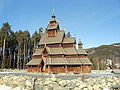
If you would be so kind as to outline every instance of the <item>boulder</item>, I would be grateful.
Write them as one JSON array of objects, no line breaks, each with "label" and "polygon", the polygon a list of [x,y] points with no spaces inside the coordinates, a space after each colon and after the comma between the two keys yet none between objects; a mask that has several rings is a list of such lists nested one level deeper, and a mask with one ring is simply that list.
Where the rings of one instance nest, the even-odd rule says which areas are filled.
[{"label": "boulder", "polygon": [[4,85],[0,85],[0,90],[11,90],[13,88],[5,85]]},{"label": "boulder", "polygon": [[67,81],[63,80],[59,82],[60,86],[65,87],[67,83],[65,82]]},{"label": "boulder", "polygon": [[46,81],[45,80],[44,85],[48,85],[53,82],[49,80],[50,81]]},{"label": "boulder", "polygon": [[57,81],[57,78],[55,77],[51,77],[51,80],[55,82]]},{"label": "boulder", "polygon": [[53,90],[64,90],[66,89],[60,86],[58,87],[54,87]]},{"label": "boulder", "polygon": [[72,89],[73,88],[77,87],[76,86],[76,83],[72,82],[68,82],[70,83],[67,83],[67,86]]},{"label": "boulder", "polygon": [[[53,88],[48,86],[46,86],[42,88],[44,89],[42,90],[53,90]],[[57,89],[56,88],[56,90],[57,90]]]},{"label": "boulder", "polygon": [[27,86],[33,86],[33,84],[28,80],[27,79],[25,83],[26,85]]},{"label": "boulder", "polygon": [[33,90],[43,90],[43,86],[38,84],[35,85]]}]

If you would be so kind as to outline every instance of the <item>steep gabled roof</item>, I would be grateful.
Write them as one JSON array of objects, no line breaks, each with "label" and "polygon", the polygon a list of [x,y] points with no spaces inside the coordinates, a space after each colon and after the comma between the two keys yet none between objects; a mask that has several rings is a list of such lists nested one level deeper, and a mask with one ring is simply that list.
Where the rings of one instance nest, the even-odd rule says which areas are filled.
[{"label": "steep gabled roof", "polygon": [[67,63],[65,58],[46,58],[46,64],[49,65],[66,65]]},{"label": "steep gabled roof", "polygon": [[77,49],[78,54],[83,54],[87,55],[87,52],[82,48],[78,48],[80,49]]},{"label": "steep gabled roof", "polygon": [[81,63],[79,59],[80,58],[66,58],[66,59],[68,63],[68,65],[81,65]]},{"label": "steep gabled roof", "polygon": [[42,59],[33,59],[29,61],[26,65],[39,65],[41,63]]},{"label": "steep gabled roof", "polygon": [[57,54],[55,55],[59,54],[63,54],[67,55],[78,54],[83,55],[81,54],[87,55],[87,53],[84,49],[80,48],[79,49],[71,48],[55,47],[56,48],[51,47],[48,47],[44,48],[36,49],[37,50],[33,53],[33,57],[35,55],[42,55],[42,54],[44,50],[45,49],[47,50],[48,54],[53,55],[54,55]]},{"label": "steep gabled roof", "polygon": [[50,47],[52,48],[48,47],[49,51],[49,54],[53,54],[51,55],[56,54],[65,54],[64,49],[61,47],[56,48]]},{"label": "steep gabled roof", "polygon": [[59,26],[58,22],[56,22],[54,26],[52,26],[49,24],[47,28],[47,30],[57,29]]},{"label": "steep gabled roof", "polygon": [[36,55],[42,55],[42,53],[44,49],[45,48],[42,48],[38,49],[40,48],[36,49],[34,53],[33,52],[33,56]]},{"label": "steep gabled roof", "polygon": [[64,51],[66,55],[78,54],[77,50],[74,48],[64,48]]},{"label": "steep gabled roof", "polygon": [[49,34],[45,33],[41,35],[41,39],[39,44],[41,45],[42,44],[51,44],[62,43],[63,38],[64,34],[65,34],[63,30],[59,31],[58,31],[55,36],[56,37],[48,37],[48,35]]},{"label": "steep gabled roof", "polygon": [[83,65],[92,65],[91,61],[87,58],[79,58],[79,59]]},{"label": "steep gabled roof", "polygon": [[72,43],[76,43],[76,38],[74,37],[66,37],[64,38],[62,43],[65,44]]}]

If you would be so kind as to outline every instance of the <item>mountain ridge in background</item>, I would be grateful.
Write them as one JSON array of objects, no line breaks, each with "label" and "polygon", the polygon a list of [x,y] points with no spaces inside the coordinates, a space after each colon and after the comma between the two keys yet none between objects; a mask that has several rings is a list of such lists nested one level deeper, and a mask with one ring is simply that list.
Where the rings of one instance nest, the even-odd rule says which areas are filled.
[{"label": "mountain ridge in background", "polygon": [[88,52],[88,56],[91,61],[93,64],[93,69],[106,69],[108,67],[107,64],[107,59],[110,59],[112,62],[112,68],[115,68],[113,69],[118,68],[120,67],[120,43],[112,43],[114,44],[106,45],[102,45],[98,47],[90,48],[85,50]]}]

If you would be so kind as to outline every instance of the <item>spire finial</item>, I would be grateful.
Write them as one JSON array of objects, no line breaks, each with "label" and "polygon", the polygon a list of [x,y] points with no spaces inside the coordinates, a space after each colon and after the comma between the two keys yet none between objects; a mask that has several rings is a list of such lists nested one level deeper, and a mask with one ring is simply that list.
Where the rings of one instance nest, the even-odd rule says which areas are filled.
[{"label": "spire finial", "polygon": [[53,8],[53,15],[55,11],[54,10]]},{"label": "spire finial", "polygon": [[79,43],[81,43],[81,39],[79,39]]},{"label": "spire finial", "polygon": [[79,39],[78,48],[82,48],[83,44],[81,41],[81,39]]},{"label": "spire finial", "polygon": [[79,44],[82,44],[82,42],[80,38],[79,40]]},{"label": "spire finial", "polygon": [[55,10],[53,8],[53,12],[52,16],[55,16]]}]

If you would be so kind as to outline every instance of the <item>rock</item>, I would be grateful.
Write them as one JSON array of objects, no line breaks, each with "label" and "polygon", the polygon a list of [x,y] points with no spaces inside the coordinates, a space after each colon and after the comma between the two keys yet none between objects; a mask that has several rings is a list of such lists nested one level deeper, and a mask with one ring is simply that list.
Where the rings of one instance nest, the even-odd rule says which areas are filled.
[{"label": "rock", "polygon": [[85,87],[87,85],[84,83],[80,85],[79,86],[80,90],[81,89]]},{"label": "rock", "polygon": [[107,84],[108,88],[109,87],[112,85],[109,81]]},{"label": "rock", "polygon": [[26,90],[21,86],[19,86],[12,89],[13,90]]},{"label": "rock", "polygon": [[76,87],[80,86],[80,83],[76,83]]},{"label": "rock", "polygon": [[81,89],[77,87],[72,90],[79,90]]},{"label": "rock", "polygon": [[[42,90],[53,90],[53,88],[48,86],[46,86],[42,88],[44,89]],[[56,88],[56,90],[57,90],[57,89]]]},{"label": "rock", "polygon": [[33,90],[43,90],[43,86],[38,84],[35,85]]},{"label": "rock", "polygon": [[55,82],[57,81],[57,78],[55,77],[51,77],[51,80]]},{"label": "rock", "polygon": [[53,90],[64,90],[66,89],[60,86],[58,87],[54,87]]},{"label": "rock", "polygon": [[77,85],[73,82],[69,82],[68,84],[67,82],[67,86],[72,89],[73,88],[77,87],[75,86]]},{"label": "rock", "polygon": [[83,90],[90,90],[87,88],[83,88]]},{"label": "rock", "polygon": [[49,86],[54,88],[55,87],[59,87],[59,84],[55,82],[54,82],[49,85]]},{"label": "rock", "polygon": [[67,81],[63,80],[59,82],[60,86],[64,87],[65,85],[66,87],[66,82]]},{"label": "rock", "polygon": [[46,81],[45,80],[44,85],[48,85],[53,82],[51,81]]},{"label": "rock", "polygon": [[111,90],[108,88],[103,88],[103,90]]},{"label": "rock", "polygon": [[90,85],[89,85],[86,87],[90,90],[92,90],[94,88]]},{"label": "rock", "polygon": [[99,85],[93,85],[93,89],[95,90],[99,90],[101,89],[97,86]]},{"label": "rock", "polygon": [[4,85],[0,85],[0,90],[11,90],[13,88],[5,85]]},{"label": "rock", "polygon": [[25,83],[26,85],[27,86],[33,86],[33,84],[28,80],[27,79]]}]

